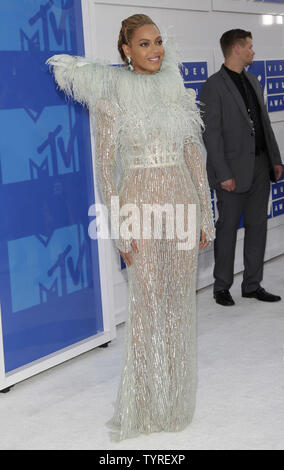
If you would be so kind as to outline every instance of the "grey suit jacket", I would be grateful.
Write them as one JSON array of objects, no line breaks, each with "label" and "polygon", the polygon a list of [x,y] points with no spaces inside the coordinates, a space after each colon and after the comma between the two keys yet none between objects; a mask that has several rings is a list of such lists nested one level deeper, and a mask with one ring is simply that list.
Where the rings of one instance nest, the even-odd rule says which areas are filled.
[{"label": "grey suit jacket", "polygon": [[[236,185],[235,193],[240,193],[249,190],[253,180],[255,153],[255,138],[245,104],[239,90],[222,65],[219,72],[212,75],[203,86],[200,99],[205,129],[203,136],[204,143],[207,151],[207,166],[208,180],[211,188],[220,189],[220,182],[235,177]],[[271,170],[275,164],[282,164],[279,148],[272,129],[269,117],[263,98],[262,88],[257,78],[252,74],[245,72],[246,76],[255,90],[260,105],[262,122],[266,141]]]}]

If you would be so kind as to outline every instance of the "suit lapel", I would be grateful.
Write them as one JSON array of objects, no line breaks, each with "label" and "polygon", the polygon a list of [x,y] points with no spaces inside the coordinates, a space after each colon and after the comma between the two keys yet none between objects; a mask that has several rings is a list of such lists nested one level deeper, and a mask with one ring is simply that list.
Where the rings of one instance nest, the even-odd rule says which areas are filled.
[{"label": "suit lapel", "polygon": [[244,117],[250,125],[251,127],[251,124],[245,104],[242,96],[239,91],[237,87],[226,71],[222,66],[220,70],[221,75],[224,80],[227,87],[233,96],[238,106]]}]

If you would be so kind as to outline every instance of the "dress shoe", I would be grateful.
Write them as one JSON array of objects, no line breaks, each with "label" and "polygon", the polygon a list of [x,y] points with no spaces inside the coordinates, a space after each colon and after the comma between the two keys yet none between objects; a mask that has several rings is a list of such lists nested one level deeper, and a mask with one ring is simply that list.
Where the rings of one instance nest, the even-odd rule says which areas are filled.
[{"label": "dress shoe", "polygon": [[216,304],[217,303],[224,306],[230,306],[235,304],[235,303],[229,291],[230,290],[225,289],[224,290],[216,291],[213,295],[216,300]]},{"label": "dress shoe", "polygon": [[265,289],[261,287],[258,287],[255,291],[248,293],[244,293],[243,291],[242,296],[244,297],[251,298],[255,298],[261,301],[269,302],[273,302],[280,301],[281,299],[281,297],[276,295],[274,295],[265,291]]}]

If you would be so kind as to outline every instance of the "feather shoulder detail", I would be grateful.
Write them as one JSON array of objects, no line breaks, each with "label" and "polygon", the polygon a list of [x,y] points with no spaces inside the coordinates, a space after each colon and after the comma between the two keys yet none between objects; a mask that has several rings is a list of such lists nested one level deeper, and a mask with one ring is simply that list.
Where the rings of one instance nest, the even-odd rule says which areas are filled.
[{"label": "feather shoulder detail", "polygon": [[58,54],[49,58],[46,63],[52,71],[56,82],[60,90],[64,91],[66,95],[73,98],[82,104],[92,108],[96,105],[97,101],[102,98],[108,100],[113,99],[113,93],[116,86],[118,71],[116,67],[78,56],[73,56],[66,54]]},{"label": "feather shoulder detail", "polygon": [[99,61],[66,54],[53,55],[46,62],[52,70],[59,89],[64,91],[66,95],[89,107],[91,111],[95,112],[96,107],[100,102],[109,103],[113,110],[122,111],[122,118],[118,120],[116,125],[131,128],[138,119],[142,122],[145,135],[153,129],[160,130],[172,140],[184,138],[193,140],[197,143],[200,139],[200,131],[203,125],[199,110],[196,104],[195,92],[191,89],[185,89],[183,80],[180,71],[181,62],[179,59],[175,38],[170,38],[165,41],[165,53],[160,70],[152,74],[146,74],[135,72],[131,72],[125,67],[116,67]]}]

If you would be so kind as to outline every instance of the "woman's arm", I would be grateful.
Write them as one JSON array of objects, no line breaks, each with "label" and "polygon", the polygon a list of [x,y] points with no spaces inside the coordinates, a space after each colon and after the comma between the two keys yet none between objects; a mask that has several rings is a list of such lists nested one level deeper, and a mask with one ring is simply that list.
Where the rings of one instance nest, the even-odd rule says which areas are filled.
[{"label": "woman's arm", "polygon": [[50,57],[45,63],[51,67],[56,82],[60,90],[63,90],[66,94],[82,104],[85,104],[89,107],[94,106],[97,102],[113,83],[116,71],[114,67],[98,63],[79,56],[73,56],[66,54],[60,54]]},{"label": "woman's arm", "polygon": [[[114,128],[115,122],[115,115],[109,103],[99,102],[95,111],[95,144],[96,152],[95,159],[96,173],[101,191],[104,204],[107,206],[109,217],[111,214],[111,200],[113,196],[119,198],[118,190],[115,179],[115,172],[117,164],[116,155],[115,135],[116,135]],[[124,239],[120,234],[119,230],[122,220],[119,216],[119,227],[113,227],[112,228],[115,235],[115,242],[118,249],[125,253],[130,252],[131,250],[131,240]]]}]

